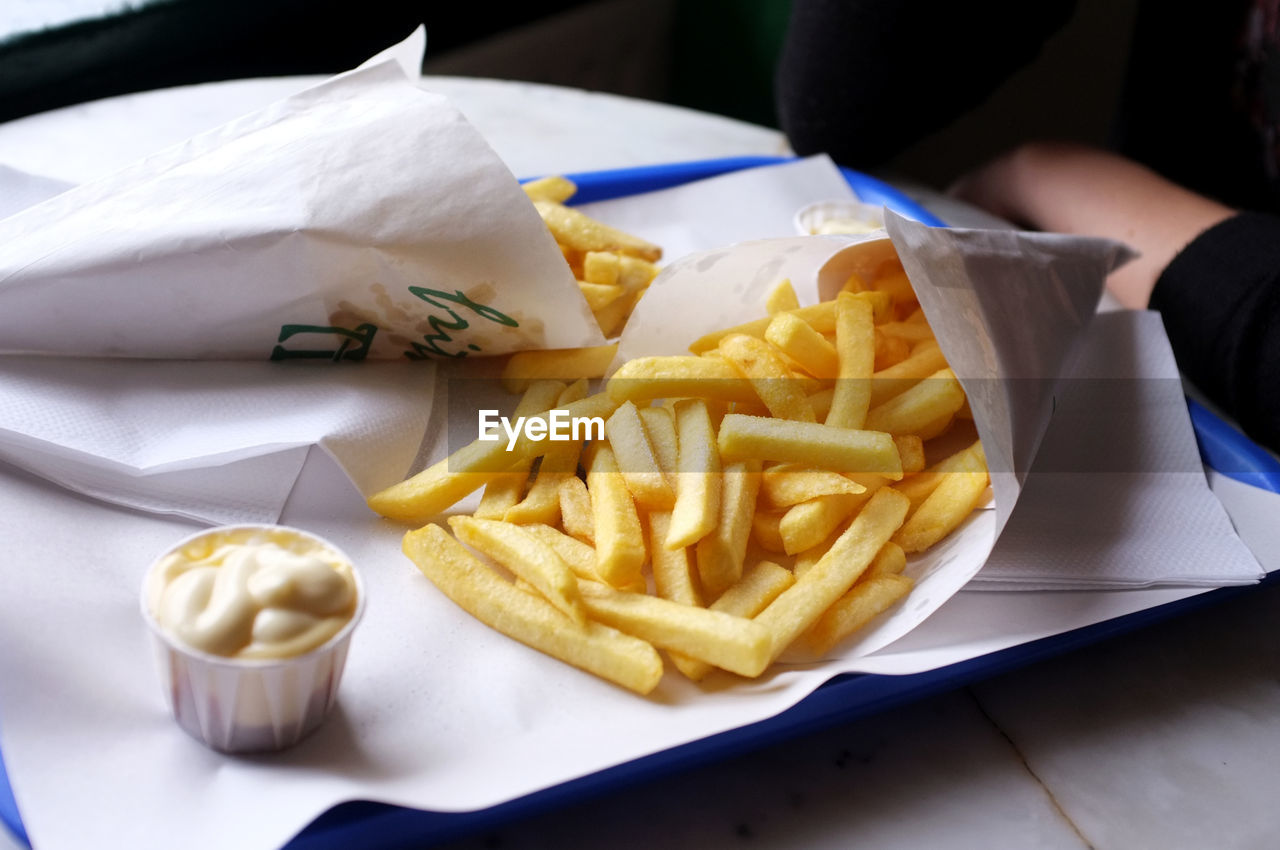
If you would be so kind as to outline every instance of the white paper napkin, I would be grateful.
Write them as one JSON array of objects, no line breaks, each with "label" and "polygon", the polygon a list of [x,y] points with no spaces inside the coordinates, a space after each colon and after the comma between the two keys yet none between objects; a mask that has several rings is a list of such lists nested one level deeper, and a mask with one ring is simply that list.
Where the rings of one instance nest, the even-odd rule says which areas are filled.
[{"label": "white paper napkin", "polygon": [[969,588],[1018,590],[1145,587],[1168,584],[1211,587],[1255,582],[1263,575],[1260,566],[1243,557],[1221,559],[1219,546],[1237,535],[1219,499],[1209,490],[1196,445],[1176,365],[1159,315],[1150,311],[1102,313],[1094,319],[1076,364],[1056,393],[1053,422],[1040,446],[1014,512],[1020,522],[1010,525]]},{"label": "white paper napkin", "polygon": [[345,364],[159,361],[11,357],[0,357],[0,458],[85,495],[133,508],[214,523],[276,522],[312,444],[324,447],[365,495],[401,479],[415,458],[432,409],[435,370],[433,363],[383,363]]}]

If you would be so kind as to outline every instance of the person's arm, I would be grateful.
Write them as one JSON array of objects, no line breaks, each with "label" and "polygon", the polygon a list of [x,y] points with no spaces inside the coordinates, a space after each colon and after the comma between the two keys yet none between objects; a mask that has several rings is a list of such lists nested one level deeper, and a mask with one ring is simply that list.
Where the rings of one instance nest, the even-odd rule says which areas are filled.
[{"label": "person's arm", "polygon": [[1074,10],[1076,0],[993,0],[975,5],[944,0],[794,0],[775,79],[778,118],[793,150],[802,155],[826,152],[840,164],[866,169],[874,167],[983,102],[1009,76],[1036,57],[1046,40],[1065,24]]},{"label": "person's arm", "polygon": [[1280,268],[1280,217],[1239,212],[1175,185],[1142,166],[1114,154],[1075,145],[1040,143],[1024,146],[973,172],[953,187],[953,194],[1022,226],[1047,231],[1108,237],[1126,242],[1143,255],[1108,277],[1108,287],[1125,306],[1160,310],[1179,366],[1188,378],[1232,416],[1258,441],[1280,450]]},{"label": "person's arm", "polygon": [[1232,215],[1232,209],[1177,186],[1139,164],[1109,152],[1069,143],[1030,143],[1005,154],[964,177],[951,191],[958,197],[1024,227],[1053,232],[1110,237],[1127,243],[1142,255],[1109,277],[1108,286],[1123,305],[1133,308],[1146,307],[1157,278],[1176,253],[1206,229]]}]

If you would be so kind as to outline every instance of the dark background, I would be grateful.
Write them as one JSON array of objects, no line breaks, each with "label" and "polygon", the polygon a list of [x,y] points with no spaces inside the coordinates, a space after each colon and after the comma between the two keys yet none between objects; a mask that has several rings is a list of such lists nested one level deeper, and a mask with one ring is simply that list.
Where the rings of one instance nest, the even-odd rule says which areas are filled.
[{"label": "dark background", "polygon": [[[425,23],[429,37],[424,73],[526,80],[585,88],[668,102],[777,128],[772,81],[790,7],[789,0],[568,0],[515,4],[377,0],[149,0],[123,12],[34,32],[0,33],[0,121],[128,92],[234,78],[331,73],[346,70]],[[1034,63],[1013,77],[979,108],[899,154],[888,170],[940,185],[1004,147],[1028,136],[1051,136],[1105,143],[1118,100],[1137,0],[1081,0],[1069,24],[1048,42]],[[904,55],[902,63],[928,63],[929,57]]]}]

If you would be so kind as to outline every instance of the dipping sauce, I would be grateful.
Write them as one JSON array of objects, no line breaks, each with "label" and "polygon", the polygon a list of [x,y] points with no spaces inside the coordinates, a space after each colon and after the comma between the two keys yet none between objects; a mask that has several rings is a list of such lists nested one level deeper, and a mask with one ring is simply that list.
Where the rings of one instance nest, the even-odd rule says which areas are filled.
[{"label": "dipping sauce", "polygon": [[149,612],[163,630],[197,651],[233,659],[283,659],[301,655],[322,646],[349,622],[357,610],[358,592],[352,566],[339,552],[315,539],[282,526],[220,529],[192,539],[157,562],[148,577],[146,591]]},{"label": "dipping sauce", "polygon": [[822,221],[811,231],[815,235],[846,234],[855,234],[868,233],[879,229],[884,226],[873,221],[848,218],[833,218]]}]

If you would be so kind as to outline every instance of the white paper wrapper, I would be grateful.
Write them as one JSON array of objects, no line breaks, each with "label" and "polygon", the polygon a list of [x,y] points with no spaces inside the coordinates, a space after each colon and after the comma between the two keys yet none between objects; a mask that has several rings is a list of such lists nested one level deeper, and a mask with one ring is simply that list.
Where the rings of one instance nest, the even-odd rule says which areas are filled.
[{"label": "white paper wrapper", "polygon": [[421,90],[391,58],[334,79],[0,221],[0,353],[213,359],[330,359],[454,357],[536,348],[600,344],[599,330],[552,238],[510,172],[447,99]]},{"label": "white paper wrapper", "polygon": [[621,340],[615,364],[638,356],[687,353],[687,344],[706,333],[759,318],[768,293],[783,279],[790,279],[802,304],[832,298],[853,272],[872,280],[879,269],[899,256],[948,361],[965,388],[992,470],[994,510],[979,510],[945,540],[910,560],[906,572],[916,583],[906,603],[877,618],[838,653],[845,660],[871,653],[907,634],[974,577],[986,561],[1015,505],[1023,476],[1050,421],[1055,380],[1065,372],[1096,308],[1107,272],[1131,256],[1127,248],[1113,241],[1050,235],[930,228],[886,211],[888,230],[861,236],[809,236],[755,241],[684,257],[662,271],[633,315]]}]

